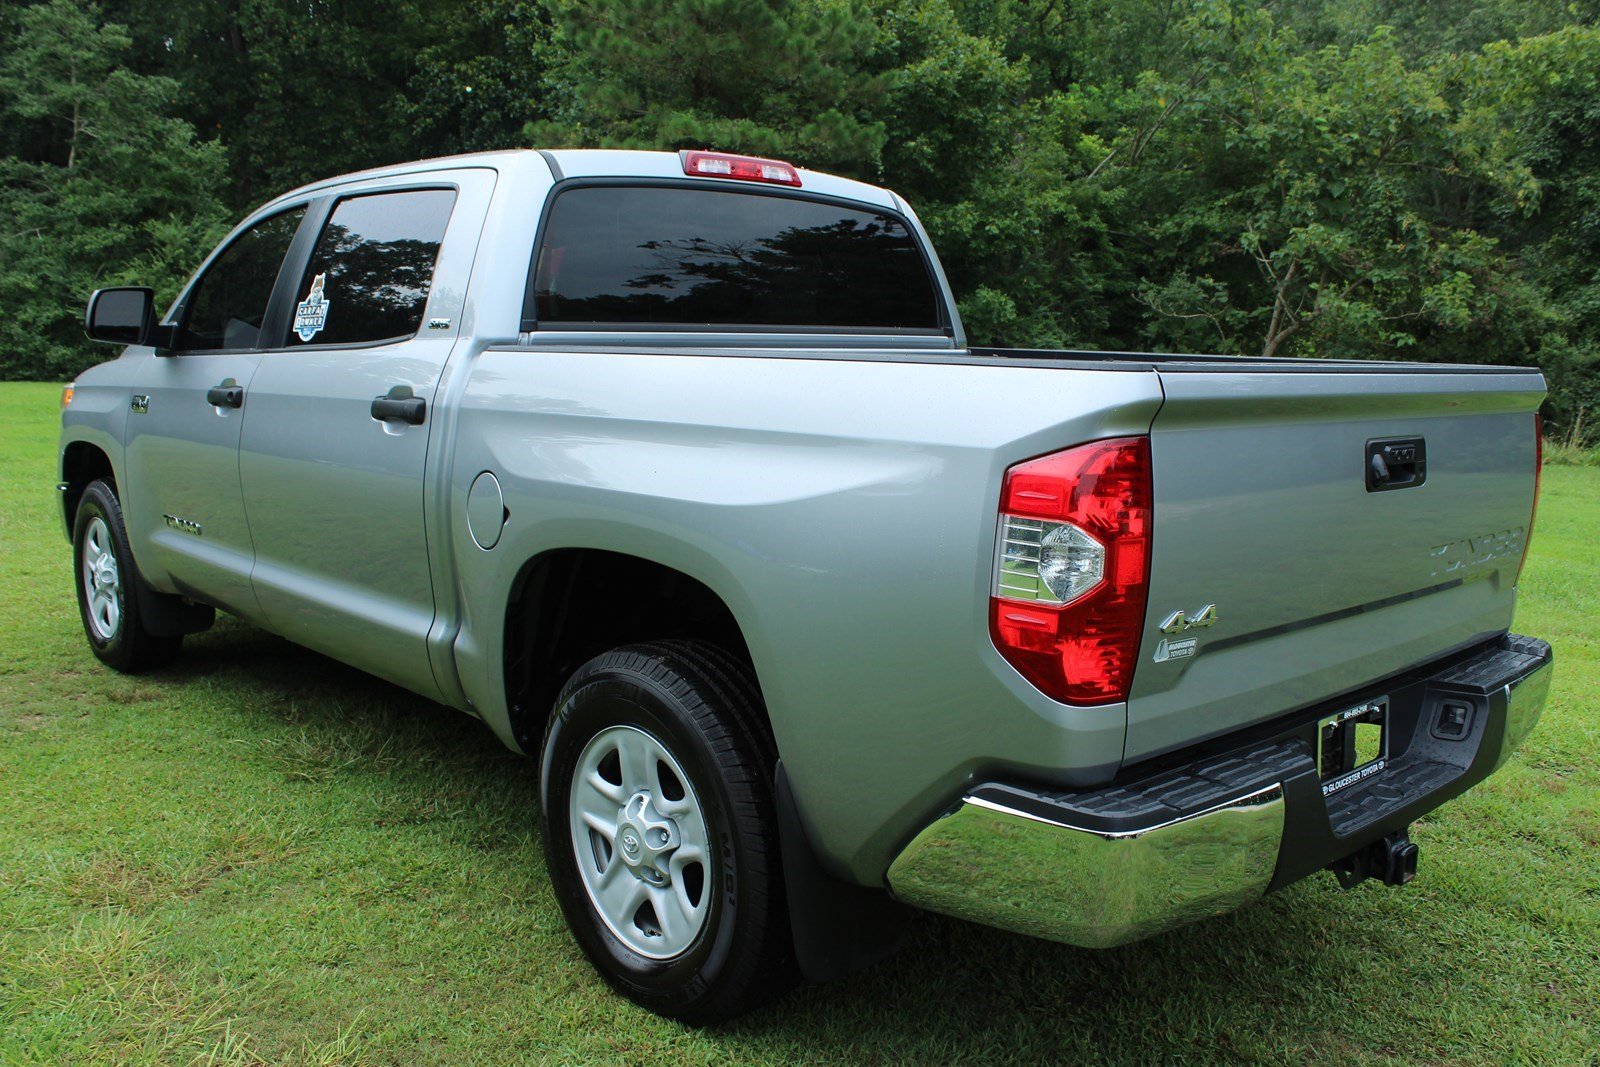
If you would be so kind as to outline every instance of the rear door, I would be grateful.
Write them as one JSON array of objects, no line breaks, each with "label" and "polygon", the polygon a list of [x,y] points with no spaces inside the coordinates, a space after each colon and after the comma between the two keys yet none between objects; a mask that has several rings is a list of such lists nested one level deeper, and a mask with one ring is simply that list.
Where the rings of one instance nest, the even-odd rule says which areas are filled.
[{"label": "rear door", "polygon": [[185,592],[239,615],[257,616],[250,580],[253,553],[240,486],[238,457],[244,398],[260,360],[261,334],[270,317],[281,270],[306,213],[306,204],[281,209],[241,229],[210,259],[168,319],[176,327],[173,351],[146,359],[139,389],[131,396],[123,509],[143,572],[159,587]]},{"label": "rear door", "polygon": [[1539,374],[1468,369],[1346,368],[1339,370],[1160,370],[1165,399],[1151,433],[1155,505],[1150,593],[1140,661],[1130,695],[1127,760],[1138,759],[1334,697],[1504,631],[1510,625],[1535,488],[1535,411],[1545,391]]},{"label": "rear door", "polygon": [[432,697],[438,694],[424,643],[435,612],[425,522],[425,471],[438,404],[437,388],[458,336],[477,237],[494,181],[492,170],[468,170],[389,180],[343,191],[316,206],[316,237],[298,273],[288,331],[280,346],[266,353],[250,389],[239,464],[255,550],[253,587],[269,625],[289,638]]}]

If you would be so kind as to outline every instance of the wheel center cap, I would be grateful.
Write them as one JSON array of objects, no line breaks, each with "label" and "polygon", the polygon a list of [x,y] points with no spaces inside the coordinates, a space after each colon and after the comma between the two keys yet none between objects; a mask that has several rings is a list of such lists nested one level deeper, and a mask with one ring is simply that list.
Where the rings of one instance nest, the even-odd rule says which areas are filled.
[{"label": "wheel center cap", "polygon": [[649,792],[641,791],[632,796],[619,811],[615,845],[624,863],[634,875],[654,885],[665,885],[669,879],[669,858],[681,842],[677,823],[655,809]]}]

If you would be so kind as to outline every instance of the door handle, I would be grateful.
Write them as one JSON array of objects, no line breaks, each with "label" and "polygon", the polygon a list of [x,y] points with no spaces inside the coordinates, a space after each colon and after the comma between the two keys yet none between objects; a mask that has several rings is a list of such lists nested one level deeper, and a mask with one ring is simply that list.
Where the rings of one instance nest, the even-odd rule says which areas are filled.
[{"label": "door handle", "polygon": [[244,388],[236,385],[218,385],[209,389],[206,395],[209,403],[216,407],[238,408],[242,407],[244,392]]},{"label": "door handle", "polygon": [[396,397],[385,395],[373,398],[370,411],[372,418],[381,421],[397,421],[419,426],[424,422],[426,414],[425,400],[420,397]]}]

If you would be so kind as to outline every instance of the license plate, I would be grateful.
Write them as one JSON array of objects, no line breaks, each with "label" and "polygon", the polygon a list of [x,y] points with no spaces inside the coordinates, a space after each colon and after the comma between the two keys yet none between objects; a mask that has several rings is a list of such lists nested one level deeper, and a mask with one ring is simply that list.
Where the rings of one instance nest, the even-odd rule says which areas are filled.
[{"label": "license plate", "polygon": [[1319,723],[1318,740],[1318,759],[1323,795],[1328,796],[1382,771],[1387,760],[1387,701],[1381,700],[1358,705],[1323,718]]}]

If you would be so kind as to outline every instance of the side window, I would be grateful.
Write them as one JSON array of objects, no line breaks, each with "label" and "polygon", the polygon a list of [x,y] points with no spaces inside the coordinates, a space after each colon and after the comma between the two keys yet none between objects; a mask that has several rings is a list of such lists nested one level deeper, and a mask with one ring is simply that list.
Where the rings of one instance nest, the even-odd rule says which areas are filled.
[{"label": "side window", "polygon": [[174,347],[180,351],[253,348],[258,345],[268,301],[292,239],[304,215],[305,207],[298,207],[261,220],[237,236],[210,265],[189,293]]},{"label": "side window", "polygon": [[420,328],[435,264],[456,196],[452,190],[417,190],[350,197],[338,201],[318,240],[296,295],[295,315],[287,342],[292,347],[308,344],[354,344],[401,339],[413,335]]}]

